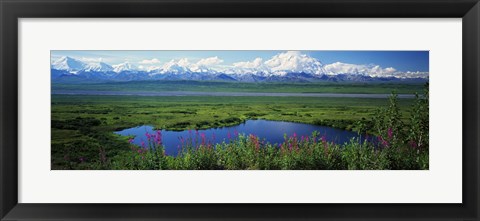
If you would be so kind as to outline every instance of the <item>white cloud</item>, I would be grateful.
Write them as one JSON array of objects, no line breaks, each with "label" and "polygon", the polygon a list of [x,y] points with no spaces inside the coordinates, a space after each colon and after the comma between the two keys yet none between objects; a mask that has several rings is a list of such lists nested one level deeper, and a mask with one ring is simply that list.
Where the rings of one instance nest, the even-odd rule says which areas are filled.
[{"label": "white cloud", "polygon": [[326,70],[327,74],[333,75],[342,74],[356,74],[372,76],[379,77],[384,77],[393,76],[397,71],[394,67],[383,68],[378,65],[363,65],[344,63],[340,62],[336,62],[334,63],[325,65],[324,68]]},{"label": "white cloud", "polygon": [[196,65],[201,66],[208,66],[217,65],[223,62],[224,61],[216,56],[214,57],[212,57],[201,59],[196,63]]},{"label": "white cloud", "polygon": [[161,63],[159,62],[161,61],[155,58],[148,60],[143,60],[138,63],[142,64],[146,64],[148,65]]},{"label": "white cloud", "polygon": [[327,72],[327,74],[331,75],[344,74],[357,74],[364,75],[372,77],[386,77],[409,78],[428,78],[430,72],[418,72],[420,71],[413,72],[409,71],[405,72],[399,71],[392,67],[383,68],[378,65],[349,64],[347,63],[336,62],[334,63],[325,65],[324,68]]},{"label": "white cloud", "polygon": [[256,58],[252,61],[249,61],[239,62],[234,63],[225,71],[231,74],[251,74],[270,73],[271,71],[264,63],[262,58]]},{"label": "white cloud", "polygon": [[264,65],[262,61],[264,60],[261,58],[256,58],[252,61],[239,62],[233,63],[233,67],[237,68],[241,68],[254,69],[260,68]]}]

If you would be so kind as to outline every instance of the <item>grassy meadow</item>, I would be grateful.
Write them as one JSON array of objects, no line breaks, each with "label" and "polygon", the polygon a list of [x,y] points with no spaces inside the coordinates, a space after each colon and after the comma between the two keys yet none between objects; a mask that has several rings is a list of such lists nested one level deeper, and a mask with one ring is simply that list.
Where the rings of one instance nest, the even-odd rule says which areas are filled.
[{"label": "grassy meadow", "polygon": [[[297,97],[239,97],[217,96],[109,96],[87,95],[51,95],[52,110],[51,115],[52,156],[51,165],[52,169],[428,169],[428,99],[396,99],[395,94],[389,99]],[[207,144],[198,136],[199,142],[187,141],[178,156],[166,156],[159,132],[152,134],[152,140],[142,148],[130,143],[129,138],[113,134],[114,131],[141,125],[152,125],[158,130],[162,129],[171,130],[204,129],[237,125],[248,119],[260,119],[306,123],[356,131],[377,137],[378,143],[358,143],[353,140],[346,144],[327,143],[321,134],[313,134],[308,137],[285,137],[284,143],[274,146],[253,135],[238,134],[226,142],[212,146]],[[81,85],[54,84],[51,90],[88,90],[167,91],[171,90],[237,92],[347,93],[390,93],[394,90],[399,93],[412,94],[416,92],[422,94],[424,86],[416,84],[371,84],[367,86],[362,84],[259,84],[214,82],[185,84],[181,82],[160,83],[144,82],[126,84],[120,83],[85,84]]]},{"label": "grassy meadow", "polygon": [[405,83],[401,84],[397,83],[339,83],[332,82],[328,83],[324,82],[310,83],[252,83],[232,82],[210,81],[187,81],[183,80],[173,81],[174,80],[164,81],[159,80],[157,81],[140,81],[118,82],[92,83],[73,84],[71,83],[67,84],[57,83],[52,86],[52,90],[61,90],[65,91],[74,90],[101,91],[135,91],[150,92],[173,91],[215,92],[257,92],[276,93],[280,92],[289,93],[325,93],[380,94],[389,94],[394,90],[400,94],[411,94],[423,91],[423,83]]}]

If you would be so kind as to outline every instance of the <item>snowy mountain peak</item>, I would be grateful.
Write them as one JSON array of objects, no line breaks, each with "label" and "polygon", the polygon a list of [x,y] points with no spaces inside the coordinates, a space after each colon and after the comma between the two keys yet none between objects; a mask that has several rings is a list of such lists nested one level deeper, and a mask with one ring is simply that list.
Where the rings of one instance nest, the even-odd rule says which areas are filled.
[{"label": "snowy mountain peak", "polygon": [[257,58],[252,61],[238,62],[233,64],[233,69],[227,71],[242,75],[249,74],[260,74],[264,76],[284,76],[289,73],[305,73],[315,75],[323,75],[327,73],[324,68],[322,63],[318,60],[306,54],[304,54],[298,51],[289,51],[277,54],[270,59],[264,62],[262,58]]},{"label": "snowy mountain peak", "polygon": [[118,73],[124,71],[136,71],[137,69],[137,67],[127,61],[126,62],[111,66],[113,67],[113,71]]},{"label": "snowy mountain peak", "polygon": [[104,72],[109,72],[114,70],[112,66],[103,62],[92,62],[94,63],[89,63],[85,66],[84,70],[87,71]]},{"label": "snowy mountain peak", "polygon": [[121,63],[113,66],[103,62],[101,58],[87,58],[77,59],[65,56],[52,61],[51,66],[53,75],[73,75],[89,77],[95,76],[104,79],[111,79],[118,78],[147,80],[152,79],[171,79],[204,80],[215,79],[219,76],[223,79],[243,81],[306,81],[329,80],[344,80],[363,81],[370,78],[383,78],[414,79],[419,78],[428,79],[429,72],[409,71],[400,71],[392,67],[385,68],[375,64],[353,64],[338,62],[324,65],[319,59],[308,54],[297,51],[286,51],[275,55],[267,59],[259,57],[245,61],[240,61],[224,65],[222,59],[217,56],[191,61],[187,58],[175,59],[162,63],[158,59],[144,60],[136,63],[139,67],[127,62]]},{"label": "snowy mountain peak", "polygon": [[191,72],[189,68],[188,69],[189,63],[187,59],[181,59],[179,60],[171,60],[163,65],[162,67],[155,70],[156,73],[163,74],[167,73],[176,74],[180,74],[184,73]]},{"label": "snowy mountain peak", "polygon": [[318,60],[306,54],[302,54],[301,52],[297,51],[286,51],[288,52],[278,54],[274,56],[269,60],[265,61],[265,65],[269,67],[272,72],[272,75],[284,75],[287,73],[305,73],[318,75],[322,75],[327,73],[323,67],[323,64]]},{"label": "snowy mountain peak", "polygon": [[87,65],[83,62],[79,60],[66,56],[60,58],[59,59],[52,62],[51,67],[52,69],[61,70],[62,70],[74,73],[83,70],[86,66]]}]

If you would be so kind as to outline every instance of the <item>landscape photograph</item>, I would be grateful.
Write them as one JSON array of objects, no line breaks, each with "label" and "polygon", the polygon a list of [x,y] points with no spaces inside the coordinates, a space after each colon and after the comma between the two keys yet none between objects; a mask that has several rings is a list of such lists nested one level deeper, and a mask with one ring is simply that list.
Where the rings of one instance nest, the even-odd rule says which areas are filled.
[{"label": "landscape photograph", "polygon": [[429,170],[429,51],[333,51],[311,50],[293,51],[283,50],[51,50],[50,55],[51,101],[51,170]]}]

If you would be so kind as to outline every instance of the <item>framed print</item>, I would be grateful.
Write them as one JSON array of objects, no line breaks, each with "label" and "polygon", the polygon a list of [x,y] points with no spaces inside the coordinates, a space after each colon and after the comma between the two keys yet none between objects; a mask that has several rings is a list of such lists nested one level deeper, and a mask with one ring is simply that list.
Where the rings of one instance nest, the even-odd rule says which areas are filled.
[{"label": "framed print", "polygon": [[478,220],[479,197],[478,190],[479,153],[478,146],[479,3],[475,0],[455,1],[434,0],[400,1],[222,1],[69,1],[6,1],[1,2],[2,23],[1,90],[2,103],[1,128],[1,220],[58,219],[151,219],[155,220],[210,219],[270,219],[358,220],[363,219],[420,220],[434,219]]},{"label": "framed print", "polygon": [[[53,50],[51,54],[51,170],[306,170],[429,170],[429,90],[428,51],[257,51],[250,50],[224,51],[93,51]],[[415,70],[398,70],[393,67],[382,68],[379,64],[351,64],[338,61],[323,65],[319,58],[335,57],[339,59],[364,59],[368,57],[371,62],[383,62],[380,58],[389,57],[396,66],[405,66]],[[318,93],[323,91],[330,92],[335,90],[339,93]],[[252,56],[256,58],[252,61],[244,60]],[[113,65],[106,62],[122,62]],[[382,93],[390,90],[391,95]]]}]

